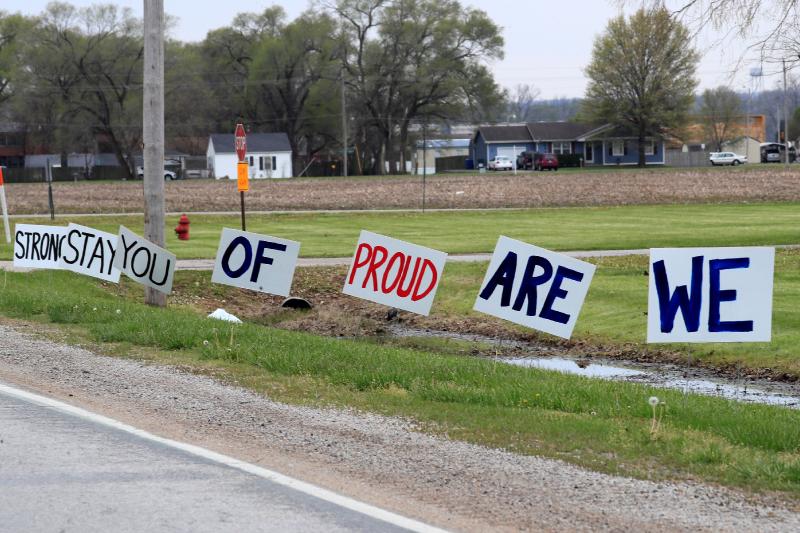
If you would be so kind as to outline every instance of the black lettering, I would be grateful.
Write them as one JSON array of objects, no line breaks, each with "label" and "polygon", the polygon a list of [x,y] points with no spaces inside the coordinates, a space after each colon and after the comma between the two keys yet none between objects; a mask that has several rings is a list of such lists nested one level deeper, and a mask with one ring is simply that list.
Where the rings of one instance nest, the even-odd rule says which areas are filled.
[{"label": "black lettering", "polygon": [[166,265],[164,271],[164,277],[160,282],[155,280],[153,276],[155,267],[157,263],[157,254],[154,254],[152,263],[151,263],[149,275],[149,279],[152,283],[156,285],[161,286],[165,285],[169,275],[171,264],[171,259],[166,259]]},{"label": "black lettering", "polygon": [[25,257],[27,249],[24,244],[20,240],[20,238],[23,234],[23,232],[17,231],[15,235],[15,242],[21,251],[22,255],[19,255],[19,251],[14,254],[15,258],[20,259],[26,258]]},{"label": "black lettering", "polygon": [[68,246],[74,250],[75,255],[74,259],[68,259],[66,254],[64,254],[63,258],[65,262],[69,264],[73,264],[78,261],[79,257],[79,252],[76,246],[72,243],[72,238],[74,234],[80,235],[80,230],[71,230],[68,234],[67,238],[67,242]]},{"label": "black lettering", "polygon": [[[142,278],[146,276],[150,268],[150,264],[152,257],[150,252],[147,248],[143,247],[139,247],[131,256],[131,262],[130,269],[133,274],[137,277]],[[136,258],[140,252],[145,252],[147,255],[147,261],[145,265],[145,269],[141,273],[137,272],[135,268],[136,262]]]}]

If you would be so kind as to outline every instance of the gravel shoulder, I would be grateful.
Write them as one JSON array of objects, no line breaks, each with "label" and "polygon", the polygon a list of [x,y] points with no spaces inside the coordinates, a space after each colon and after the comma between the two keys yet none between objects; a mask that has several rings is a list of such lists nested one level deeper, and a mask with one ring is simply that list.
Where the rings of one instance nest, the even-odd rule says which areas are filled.
[{"label": "gravel shoulder", "polygon": [[500,530],[774,531],[800,530],[798,503],[767,495],[753,496],[736,491],[692,483],[656,483],[594,473],[550,459],[522,456],[418,433],[413,422],[344,410],[308,408],[277,403],[255,393],[177,368],[99,355],[81,348],[64,345],[37,337],[38,327],[5,320],[0,325],[0,380],[75,404],[170,438],[196,444],[285,473],[368,502],[448,529],[473,531]]}]

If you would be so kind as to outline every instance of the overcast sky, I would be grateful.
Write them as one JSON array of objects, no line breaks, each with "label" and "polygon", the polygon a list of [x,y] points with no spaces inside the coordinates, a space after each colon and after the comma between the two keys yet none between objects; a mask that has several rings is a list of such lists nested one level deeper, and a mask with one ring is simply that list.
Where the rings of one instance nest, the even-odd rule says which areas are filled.
[{"label": "overcast sky", "polygon": [[[619,8],[614,0],[562,0],[557,2],[541,0],[462,0],[462,4],[471,5],[486,11],[503,30],[505,41],[505,59],[490,65],[499,84],[511,89],[521,83],[531,84],[539,89],[543,98],[565,97],[581,97],[587,83],[583,71],[590,60],[593,41],[604,29],[609,19],[619,14]],[[244,11],[257,12],[274,3],[281,4],[292,19],[309,6],[308,0],[222,2],[207,0],[165,0],[165,11],[179,20],[172,33],[174,37],[186,41],[201,41],[209,30],[229,24],[236,13]],[[704,55],[698,69],[701,89],[725,84],[739,91],[745,91],[750,83],[748,72],[756,64],[746,59],[740,62],[746,47],[741,39],[729,38],[712,31],[699,35],[696,46]],[[39,14],[48,0],[1,0],[0,9],[25,14]],[[111,3],[130,7],[141,17],[143,0],[116,0]],[[777,75],[760,79],[760,88],[772,88],[778,81]],[[90,0],[71,0],[72,4],[82,6],[98,2]],[[678,4],[679,0],[667,3]]]}]

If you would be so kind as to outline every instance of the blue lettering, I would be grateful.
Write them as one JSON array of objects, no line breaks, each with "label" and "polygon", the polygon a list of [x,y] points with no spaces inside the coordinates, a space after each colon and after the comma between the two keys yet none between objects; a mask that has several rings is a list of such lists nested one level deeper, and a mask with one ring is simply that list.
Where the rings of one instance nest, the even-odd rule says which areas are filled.
[{"label": "blue lettering", "polygon": [[669,294],[669,287],[664,260],[653,263],[653,273],[655,277],[655,285],[659,302],[661,332],[666,333],[672,332],[677,311],[680,309],[685,321],[687,332],[698,332],[700,321],[700,312],[702,300],[702,281],[704,257],[695,255],[692,259],[691,290],[690,294],[685,285],[678,286],[672,295]]},{"label": "blue lettering", "polygon": [[561,288],[561,284],[565,278],[578,282],[582,281],[584,274],[575,270],[562,266],[558,266],[556,273],[540,314],[541,317],[558,323],[567,324],[570,318],[570,315],[551,309],[555,299],[563,299],[568,295],[568,291]]},{"label": "blue lettering", "polygon": [[[226,275],[231,278],[238,278],[249,269],[252,259],[252,248],[247,238],[243,236],[239,236],[233,239],[224,253],[221,261],[221,265]],[[230,270],[229,261],[231,256],[236,247],[241,245],[243,248],[245,253],[245,257],[239,269],[235,270]]]},{"label": "blue lettering", "polygon": [[287,245],[265,241],[259,241],[256,254],[256,259],[253,271],[251,275],[250,281],[255,283],[259,276],[262,263],[270,266],[273,262],[273,258],[264,256],[264,251],[268,249],[282,252],[287,249]]},{"label": "blue lettering", "polygon": [[[553,268],[551,264],[547,259],[537,256],[531,256],[528,260],[523,279],[513,306],[513,310],[520,311],[526,299],[529,301],[526,310],[526,315],[531,316],[536,316],[537,300],[537,287],[547,282],[551,277],[553,272]],[[534,275],[537,266],[542,267],[542,273],[537,276]]]},{"label": "blue lettering", "polygon": [[749,268],[750,262],[750,258],[729,258],[727,259],[718,259],[709,261],[710,273],[710,305],[708,326],[710,332],[753,332],[753,321],[721,321],[720,312],[720,306],[721,302],[731,302],[736,300],[738,291],[730,289],[726,290],[721,290],[720,285],[720,272],[723,270]]},{"label": "blue lettering", "polygon": [[513,287],[513,283],[517,266],[517,254],[513,252],[509,252],[478,297],[488,301],[498,286],[502,286],[503,288],[501,299],[501,307],[509,306]]}]

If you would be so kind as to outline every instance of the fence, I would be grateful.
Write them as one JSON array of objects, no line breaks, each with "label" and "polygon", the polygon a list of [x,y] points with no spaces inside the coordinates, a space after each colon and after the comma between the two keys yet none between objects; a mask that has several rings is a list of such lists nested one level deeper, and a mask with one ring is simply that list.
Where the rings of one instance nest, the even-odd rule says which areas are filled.
[{"label": "fence", "polygon": [[468,156],[464,155],[460,156],[437,157],[435,160],[435,168],[437,173],[452,171],[463,171],[467,168],[466,163]]},{"label": "fence", "polygon": [[673,149],[675,150],[666,150],[665,155],[665,163],[667,166],[680,167],[700,167],[709,165],[708,157],[708,153],[703,151],[694,151],[684,152],[681,150]]}]

